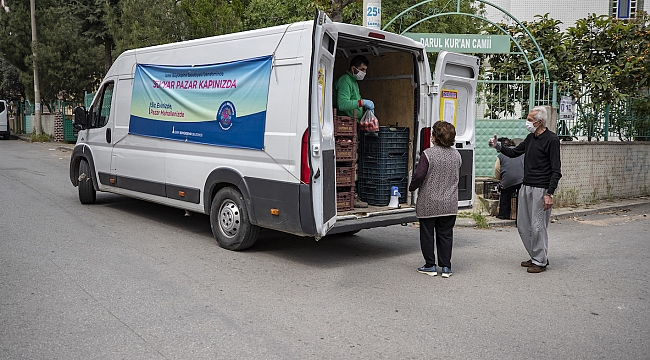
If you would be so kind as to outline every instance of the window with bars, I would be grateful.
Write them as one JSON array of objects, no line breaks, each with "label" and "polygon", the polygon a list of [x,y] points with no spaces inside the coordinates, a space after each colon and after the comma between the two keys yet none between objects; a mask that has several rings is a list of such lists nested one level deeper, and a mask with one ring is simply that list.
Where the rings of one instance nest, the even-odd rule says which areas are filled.
[{"label": "window with bars", "polygon": [[638,0],[612,0],[612,9],[611,13],[614,18],[621,19],[635,19],[638,6]]}]

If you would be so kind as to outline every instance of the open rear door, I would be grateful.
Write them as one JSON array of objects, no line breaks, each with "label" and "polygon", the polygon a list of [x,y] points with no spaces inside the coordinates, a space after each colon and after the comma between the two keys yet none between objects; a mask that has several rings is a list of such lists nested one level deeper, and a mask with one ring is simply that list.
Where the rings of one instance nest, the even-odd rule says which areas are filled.
[{"label": "open rear door", "polygon": [[329,18],[322,11],[318,11],[314,22],[313,41],[313,55],[311,67],[310,106],[310,151],[312,175],[311,180],[311,190],[314,218],[316,227],[317,237],[323,237],[336,221],[336,170],[332,96],[333,92],[333,80],[336,45],[338,34],[336,28]]},{"label": "open rear door", "polygon": [[475,167],[474,163],[475,145],[475,110],[476,92],[480,61],[477,57],[445,51],[440,51],[436,64],[432,95],[432,121],[446,121],[452,123],[456,128],[456,146],[462,157],[462,165],[459,183],[459,207],[472,206],[474,199]]}]

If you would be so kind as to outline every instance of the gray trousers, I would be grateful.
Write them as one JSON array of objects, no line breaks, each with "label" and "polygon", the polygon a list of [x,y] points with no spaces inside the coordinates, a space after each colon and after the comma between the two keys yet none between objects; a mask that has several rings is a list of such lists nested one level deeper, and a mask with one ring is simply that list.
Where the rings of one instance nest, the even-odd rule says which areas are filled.
[{"label": "gray trousers", "polygon": [[533,263],[540,266],[545,266],[547,262],[548,244],[548,240],[547,227],[550,219],[551,209],[543,211],[543,199],[547,189],[533,187],[522,185],[519,191],[518,199],[517,222],[517,228],[523,243]]}]

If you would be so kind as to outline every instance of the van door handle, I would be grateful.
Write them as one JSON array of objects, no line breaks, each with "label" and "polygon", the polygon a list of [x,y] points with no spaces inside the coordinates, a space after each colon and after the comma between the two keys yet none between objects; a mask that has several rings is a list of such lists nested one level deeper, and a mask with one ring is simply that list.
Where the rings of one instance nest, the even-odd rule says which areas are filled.
[{"label": "van door handle", "polygon": [[318,179],[319,178],[321,174],[320,169],[317,169],[317,171],[314,176],[314,179]]},{"label": "van door handle", "polygon": [[106,139],[107,143],[111,144],[111,130],[112,129],[108,128],[106,130]]}]

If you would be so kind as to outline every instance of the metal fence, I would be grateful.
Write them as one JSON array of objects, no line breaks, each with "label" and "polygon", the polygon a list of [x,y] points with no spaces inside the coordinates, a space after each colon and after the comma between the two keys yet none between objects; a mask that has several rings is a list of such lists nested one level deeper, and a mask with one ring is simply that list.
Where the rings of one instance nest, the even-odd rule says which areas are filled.
[{"label": "metal fence", "polygon": [[611,104],[594,101],[587,93],[575,101],[575,115],[571,118],[558,120],[557,134],[564,140],[607,141],[650,141],[650,96],[642,96],[631,98]]}]

